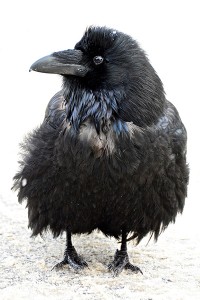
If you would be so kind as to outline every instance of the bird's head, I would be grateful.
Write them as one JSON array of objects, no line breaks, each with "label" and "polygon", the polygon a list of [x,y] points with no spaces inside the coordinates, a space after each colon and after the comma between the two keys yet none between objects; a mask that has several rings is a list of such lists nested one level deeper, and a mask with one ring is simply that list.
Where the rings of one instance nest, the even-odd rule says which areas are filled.
[{"label": "bird's head", "polygon": [[117,31],[103,27],[89,27],[80,41],[76,44],[74,49],[67,50],[56,52],[40,59],[33,64],[30,69],[38,72],[59,74],[68,79],[69,76],[74,76],[84,83],[87,87],[94,89],[105,88],[111,88],[126,83],[130,74],[129,70],[132,64],[132,58],[133,54],[138,55],[133,51],[137,52],[137,46],[129,36]]},{"label": "bird's head", "polygon": [[[86,31],[81,39],[72,50],[67,50],[56,52],[40,59],[33,64],[30,69],[38,72],[59,74],[63,76],[64,80],[64,86],[73,82],[85,89],[96,92],[104,90],[111,91],[120,91],[122,99],[118,99],[119,108],[119,112],[125,121],[131,121],[139,125],[143,124],[147,125],[153,122],[156,116],[162,111],[162,107],[164,94],[162,83],[148,60],[143,50],[139,47],[138,43],[129,36],[121,32],[104,27],[97,27],[91,26]],[[148,115],[148,108],[152,105],[153,113]],[[141,113],[144,116],[141,118]]]}]

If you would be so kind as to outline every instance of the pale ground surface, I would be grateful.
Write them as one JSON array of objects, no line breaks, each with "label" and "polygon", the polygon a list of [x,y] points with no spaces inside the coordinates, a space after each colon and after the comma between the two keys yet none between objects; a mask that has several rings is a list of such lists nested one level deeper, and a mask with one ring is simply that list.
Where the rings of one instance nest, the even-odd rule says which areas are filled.
[{"label": "pale ground surface", "polygon": [[51,271],[52,266],[62,259],[65,242],[65,236],[54,240],[49,233],[44,238],[38,237],[34,239],[30,238],[30,232],[27,228],[27,211],[24,206],[19,205],[15,194],[8,193],[5,197],[0,198],[0,229],[1,241],[0,254],[1,258],[0,279],[0,298],[4,300],[17,299],[85,299],[129,299],[142,300],[171,299],[175,300],[190,299],[200,299],[200,238],[197,229],[199,221],[196,217],[195,209],[187,207],[184,214],[178,218],[176,224],[169,227],[156,244],[151,242],[146,246],[147,240],[143,241],[139,246],[135,247],[129,243],[129,259],[142,269],[144,275],[138,274],[133,274],[128,271],[124,271],[115,279],[107,269],[107,265],[112,259],[115,251],[118,246],[115,240],[104,237],[101,233],[96,232],[88,236],[84,235],[74,237],[74,244],[77,250],[85,259],[88,263],[89,269],[76,273],[67,266],[61,271]]}]

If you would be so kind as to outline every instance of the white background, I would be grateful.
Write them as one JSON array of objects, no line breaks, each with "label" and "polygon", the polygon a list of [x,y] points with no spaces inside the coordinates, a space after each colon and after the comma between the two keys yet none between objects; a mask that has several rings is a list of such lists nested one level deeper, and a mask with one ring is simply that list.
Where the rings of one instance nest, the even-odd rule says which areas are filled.
[{"label": "white background", "polygon": [[86,27],[90,25],[105,25],[128,33],[136,39],[147,53],[153,66],[164,83],[167,99],[173,102],[178,109],[188,132],[188,160],[190,164],[191,174],[189,193],[185,213],[189,212],[191,217],[188,226],[188,230],[193,222],[197,222],[193,214],[197,214],[200,207],[199,202],[198,185],[200,185],[199,132],[199,100],[200,90],[199,73],[200,67],[199,58],[200,54],[199,31],[200,26],[198,1],[191,0],[187,1],[143,1],[111,1],[107,0],[95,1],[40,0],[29,1],[21,0],[15,1],[7,0],[0,3],[0,11],[0,120],[0,194],[6,195],[10,193],[11,180],[17,169],[17,160],[18,144],[26,133],[41,123],[44,115],[45,108],[49,100],[61,87],[61,80],[59,76],[28,72],[30,65],[39,58],[58,50],[73,48],[75,44],[81,37]]}]

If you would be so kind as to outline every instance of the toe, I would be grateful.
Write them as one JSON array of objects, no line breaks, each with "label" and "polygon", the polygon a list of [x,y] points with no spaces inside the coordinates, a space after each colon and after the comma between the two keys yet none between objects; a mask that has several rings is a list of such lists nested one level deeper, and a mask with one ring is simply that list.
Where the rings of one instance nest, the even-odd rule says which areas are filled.
[{"label": "toe", "polygon": [[113,262],[108,265],[108,270],[112,272],[114,276],[118,276],[122,271],[123,269],[127,269],[131,270],[131,271],[136,273],[141,272],[139,273],[143,274],[141,270],[136,266],[132,265],[129,261],[128,255],[126,251],[118,250],[117,250],[114,256],[114,258]]},{"label": "toe", "polygon": [[88,265],[84,260],[77,256],[75,257],[68,257],[69,265],[76,270],[79,270],[84,268],[89,266]]},{"label": "toe", "polygon": [[60,262],[55,265],[51,270],[55,270],[53,269],[58,270],[59,270],[63,268],[63,266],[64,266],[69,263],[65,260],[64,260]]},{"label": "toe", "polygon": [[135,273],[139,273],[140,272],[143,276],[143,273],[139,267],[135,266],[128,262],[125,266],[125,270],[126,269],[130,270]]}]

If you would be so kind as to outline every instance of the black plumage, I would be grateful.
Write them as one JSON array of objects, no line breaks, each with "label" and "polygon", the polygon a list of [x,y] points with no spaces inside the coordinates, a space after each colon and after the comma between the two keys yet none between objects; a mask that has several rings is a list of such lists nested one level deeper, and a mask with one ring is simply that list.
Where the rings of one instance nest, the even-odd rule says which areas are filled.
[{"label": "black plumage", "polygon": [[66,230],[67,234],[67,243],[64,259],[57,267],[68,264],[75,268],[82,268],[88,264],[79,257],[71,242],[71,234],[90,233],[97,228],[108,236],[122,239],[121,250],[117,251],[109,268],[117,275],[124,267],[138,272],[140,269],[129,263],[126,245],[127,239],[134,239],[138,242],[149,233],[157,239],[161,231],[165,229],[170,222],[174,222],[178,212],[183,211],[188,181],[188,168],[186,162],[186,130],[175,107],[166,100],[162,83],[146,56],[135,40],[123,33],[103,27],[89,27],[73,50],[60,51],[39,60],[30,67],[33,71],[61,74],[63,78],[63,88],[50,101],[47,107],[44,121],[38,129],[28,135],[22,146],[23,152],[20,171],[14,177],[14,187],[18,192],[19,203],[27,199],[29,224],[34,236],[50,228],[55,238]]}]

